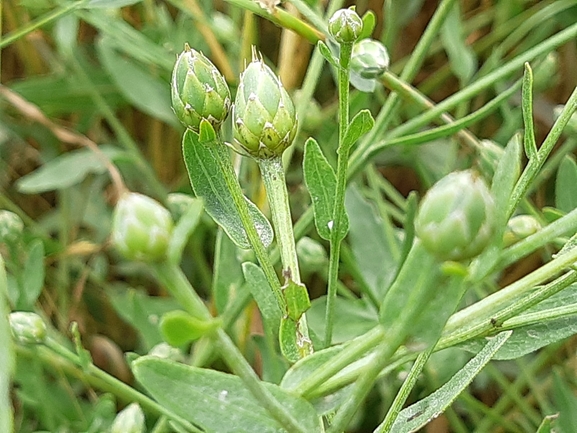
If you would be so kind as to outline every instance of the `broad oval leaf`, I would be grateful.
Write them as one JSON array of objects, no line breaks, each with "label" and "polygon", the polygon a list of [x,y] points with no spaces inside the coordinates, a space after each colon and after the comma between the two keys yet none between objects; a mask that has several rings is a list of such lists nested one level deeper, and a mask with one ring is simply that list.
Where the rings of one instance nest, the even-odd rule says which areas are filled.
[{"label": "broad oval leaf", "polygon": [[[234,243],[240,248],[249,249],[250,245],[238,211],[234,203],[231,193],[226,184],[220,165],[216,159],[218,155],[211,147],[221,143],[200,142],[198,134],[188,129],[183,136],[183,156],[193,191],[197,197],[203,198],[206,211],[227,234]],[[245,197],[252,220],[265,247],[269,246],[273,239],[273,231],[270,223],[254,203]]]},{"label": "broad oval leaf", "polygon": [[[317,231],[322,238],[326,240],[330,240],[331,234],[331,229],[334,221],[333,214],[337,180],[334,171],[323,154],[318,144],[313,138],[309,138],[305,144],[303,167],[305,182],[311,196]],[[349,221],[345,211],[343,217],[339,236],[341,240],[346,236],[349,228]]]},{"label": "broad oval leaf", "polygon": [[[223,433],[249,432],[270,433],[285,432],[283,428],[253,396],[239,377],[217,371],[198,368],[150,356],[144,356],[133,362],[133,371],[136,378],[153,397],[162,405],[171,409],[174,413],[191,422],[202,427],[206,432]],[[263,382],[263,384],[288,412],[299,421],[304,431],[313,433],[322,431],[319,418],[313,407],[303,398],[287,393],[274,384]]]}]

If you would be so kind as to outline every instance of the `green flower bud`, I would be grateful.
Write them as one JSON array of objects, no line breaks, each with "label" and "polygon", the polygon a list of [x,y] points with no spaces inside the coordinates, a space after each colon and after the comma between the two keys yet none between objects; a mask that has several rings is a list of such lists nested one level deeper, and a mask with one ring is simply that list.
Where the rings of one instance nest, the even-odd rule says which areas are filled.
[{"label": "green flower bud", "polygon": [[12,333],[15,339],[19,342],[25,344],[40,344],[46,339],[47,329],[45,324],[41,317],[35,313],[31,312],[12,312],[9,316],[9,321]]},{"label": "green flower bud", "polygon": [[293,102],[279,79],[253,50],[253,60],[241,75],[233,109],[233,120],[234,136],[237,142],[252,156],[256,158],[268,158],[282,154],[294,139],[297,128],[297,118]]},{"label": "green flower bud", "polygon": [[359,15],[352,9],[340,9],[333,14],[329,21],[328,28],[329,32],[339,44],[351,44],[359,38],[363,28],[363,22]]},{"label": "green flower bud", "polygon": [[19,240],[22,234],[24,226],[23,222],[20,217],[16,214],[10,211],[6,210],[0,210],[0,243],[12,244]]},{"label": "green flower bud", "polygon": [[432,254],[443,260],[461,261],[476,256],[488,245],[494,232],[495,220],[495,204],[488,188],[483,179],[471,171],[452,172],[440,180],[427,192],[420,205],[415,222],[416,233],[427,250]]},{"label": "green flower bud", "polygon": [[508,223],[503,237],[504,245],[509,246],[516,242],[525,238],[535,233],[541,229],[541,225],[536,218],[530,215],[517,215],[510,219]]},{"label": "green flower bud", "polygon": [[357,73],[364,78],[371,79],[380,77],[386,70],[389,67],[390,61],[388,53],[384,45],[379,41],[372,39],[362,39],[362,40],[354,44],[350,64],[351,70]]},{"label": "green flower bud", "polygon": [[111,433],[141,433],[145,431],[145,420],[143,411],[137,403],[132,403],[120,412],[117,415],[111,427]]},{"label": "green flower bud", "polygon": [[177,58],[173,71],[171,85],[172,106],[176,115],[183,124],[197,133],[202,119],[210,121],[216,132],[228,115],[231,103],[230,91],[225,79],[213,63],[201,53],[192,49],[186,44],[185,49]]},{"label": "green flower bud", "polygon": [[167,251],[173,227],[173,222],[169,211],[156,201],[144,195],[130,192],[123,195],[118,202],[114,211],[112,227],[112,241],[118,251],[126,258],[130,260],[151,261],[158,261],[164,258]]}]

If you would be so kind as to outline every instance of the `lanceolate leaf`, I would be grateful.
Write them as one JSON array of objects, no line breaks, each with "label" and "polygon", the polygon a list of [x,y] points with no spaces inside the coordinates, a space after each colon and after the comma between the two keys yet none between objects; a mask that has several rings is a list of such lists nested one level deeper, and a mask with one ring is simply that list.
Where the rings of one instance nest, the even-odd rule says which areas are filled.
[{"label": "lanceolate leaf", "polygon": [[372,129],[374,125],[374,120],[369,110],[364,109],[357,113],[352,120],[347,129],[344,140],[342,146],[345,148],[352,146],[360,137]]},{"label": "lanceolate leaf", "polygon": [[[191,185],[197,197],[203,197],[206,211],[223,229],[235,244],[240,248],[249,249],[250,245],[239,214],[234,202],[230,191],[227,186],[220,166],[216,158],[216,154],[210,147],[221,144],[211,142],[201,143],[197,134],[189,129],[183,136],[183,154]],[[265,247],[269,246],[274,236],[270,223],[255,205],[245,197],[249,208],[249,212]]]},{"label": "lanceolate leaf", "polygon": [[[334,220],[333,216],[334,202],[336,194],[336,176],[332,168],[324,156],[317,142],[310,137],[305,144],[305,149],[303,166],[305,182],[311,196],[315,219],[315,225],[320,236],[325,240],[329,240],[331,236],[331,230]],[[341,226],[341,231],[340,236],[342,240],[348,231],[349,225],[348,217],[345,213]]]},{"label": "lanceolate leaf", "polygon": [[436,391],[427,397],[408,407],[400,412],[391,430],[392,433],[405,433],[417,431],[434,418],[443,412],[471,382],[474,378],[481,370],[492,358],[499,348],[504,344],[511,334],[510,330],[500,334],[490,340],[480,352],[446,383]]},{"label": "lanceolate leaf", "polygon": [[[161,405],[168,407],[177,415],[202,427],[206,432],[221,433],[251,432],[268,433],[277,433],[284,432],[283,426],[279,425],[253,396],[238,377],[213,370],[197,368],[155,357],[144,356],[134,362],[133,369],[136,378]],[[306,400],[285,392],[275,385],[265,382],[263,384],[295,418],[299,420],[304,431],[314,433],[322,431],[318,416],[315,410]]]},{"label": "lanceolate leaf", "polygon": [[560,164],[557,175],[555,189],[555,203],[557,208],[565,212],[569,212],[576,208],[577,208],[577,198],[575,194],[575,187],[577,180],[577,165],[574,159],[568,156],[566,156]]}]

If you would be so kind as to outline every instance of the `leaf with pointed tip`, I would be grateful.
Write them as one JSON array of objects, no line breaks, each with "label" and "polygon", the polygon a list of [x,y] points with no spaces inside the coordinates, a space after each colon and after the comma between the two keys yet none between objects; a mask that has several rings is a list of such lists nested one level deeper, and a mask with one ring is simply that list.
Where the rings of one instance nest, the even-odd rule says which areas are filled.
[{"label": "leaf with pointed tip", "polygon": [[[193,191],[197,197],[203,198],[206,211],[227,234],[234,243],[240,248],[249,249],[250,245],[238,211],[234,203],[231,192],[228,188],[220,165],[217,160],[218,154],[212,147],[225,144],[210,142],[210,131],[207,127],[205,131],[208,142],[200,142],[199,135],[188,129],[183,135],[183,156]],[[274,235],[270,223],[254,203],[245,197],[249,209],[249,213],[253,220],[258,233],[265,247],[270,245]]]},{"label": "leaf with pointed tip", "polygon": [[343,148],[347,148],[351,146],[363,135],[372,129],[374,125],[374,120],[369,110],[363,109],[356,114],[350,123],[348,127],[342,144]]},{"label": "leaf with pointed tip", "polygon": [[[303,167],[305,182],[311,196],[315,220],[315,225],[320,236],[325,240],[329,240],[331,236],[331,230],[334,219],[333,214],[337,180],[334,171],[324,156],[318,144],[313,138],[309,138],[305,144]],[[348,216],[344,213],[339,236],[341,240],[346,236],[349,228]]]},{"label": "leaf with pointed tip", "polygon": [[321,54],[325,59],[330,64],[336,68],[340,67],[338,66],[338,60],[334,57],[329,48],[323,41],[318,41],[317,45]]}]

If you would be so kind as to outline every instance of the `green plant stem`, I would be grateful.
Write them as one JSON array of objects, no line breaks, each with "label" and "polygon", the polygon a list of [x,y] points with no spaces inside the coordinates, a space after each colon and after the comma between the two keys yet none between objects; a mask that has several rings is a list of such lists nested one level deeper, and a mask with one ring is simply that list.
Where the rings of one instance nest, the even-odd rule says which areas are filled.
[{"label": "green plant stem", "polygon": [[[272,215],[274,229],[280,251],[283,268],[283,275],[298,284],[301,284],[301,280],[292,221],[285,176],[282,164],[282,158],[280,155],[269,159],[261,159],[257,160],[261,172],[269,203]],[[312,348],[310,342],[307,322],[305,312],[298,321],[298,329],[305,341],[309,341],[308,345]]]},{"label": "green plant stem", "polygon": [[337,182],[333,212],[333,226],[331,226],[328,286],[325,321],[324,347],[331,346],[334,322],[335,300],[336,296],[340,254],[340,245],[343,237],[341,233],[345,214],[344,205],[345,190],[346,186],[348,161],[350,146],[344,143],[349,121],[349,66],[352,50],[352,44],[341,44],[338,73],[339,91],[339,141],[337,167]]},{"label": "green plant stem", "polygon": [[513,191],[511,198],[509,202],[508,215],[512,214],[529,189],[530,185],[538,174],[542,166],[552,150],[557,143],[561,135],[564,128],[570,120],[572,115],[577,109],[577,86],[569,98],[561,114],[554,124],[550,131],[534,157],[530,159],[527,165],[523,171]]},{"label": "green plant stem", "polygon": [[[286,429],[290,432],[305,433],[297,421],[274,397],[262,384],[252,368],[224,330],[219,329],[215,332],[214,337],[219,346],[221,355],[231,370],[242,379],[246,387],[271,415],[275,419]],[[210,319],[212,316],[202,300],[186,278],[178,266],[166,262],[151,264],[152,268],[161,283],[191,315],[204,319]]]},{"label": "green plant stem", "polygon": [[233,168],[227,147],[220,143],[214,143],[211,147],[216,159],[221,166],[221,170],[225,177],[225,181],[230,191],[238,211],[249,241],[265,275],[270,286],[274,293],[282,312],[286,312],[286,303],[282,294],[280,282],[269,257],[254,225],[249,213],[247,204]]},{"label": "green plant stem", "polygon": [[34,20],[16,31],[4,36],[0,41],[0,50],[8,46],[17,40],[38,29],[66,15],[83,6],[88,1],[86,0],[78,1],[62,5],[50,12]]},{"label": "green plant stem", "polygon": [[202,432],[189,422],[135,389],[105,372],[92,364],[88,364],[84,369],[78,355],[74,353],[53,339],[49,338],[45,341],[45,347],[39,346],[32,348],[17,345],[17,355],[40,360],[43,364],[50,365],[54,371],[61,371],[78,378],[103,391],[110,392],[125,402],[137,402],[144,408],[153,412],[167,417],[189,431],[197,433]]},{"label": "green plant stem", "polygon": [[392,427],[417,381],[423,369],[431,354],[433,353],[434,348],[433,346],[418,355],[415,361],[397,394],[382,423],[375,429],[374,433],[388,433]]}]

